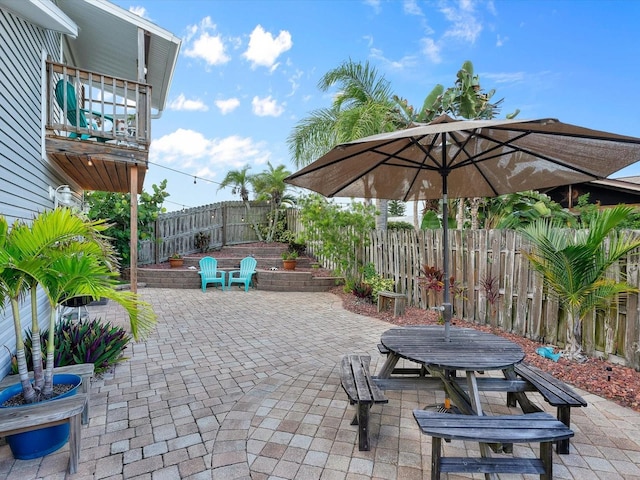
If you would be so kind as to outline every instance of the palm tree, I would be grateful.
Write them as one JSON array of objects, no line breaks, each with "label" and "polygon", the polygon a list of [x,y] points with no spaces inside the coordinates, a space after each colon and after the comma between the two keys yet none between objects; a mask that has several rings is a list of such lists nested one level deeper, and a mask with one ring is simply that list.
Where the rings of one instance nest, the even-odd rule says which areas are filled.
[{"label": "palm tree", "polygon": [[566,341],[565,356],[572,359],[581,359],[582,319],[594,310],[606,310],[617,295],[639,290],[623,281],[606,277],[607,270],[629,252],[640,247],[640,240],[634,240],[630,235],[621,233],[615,229],[633,212],[633,208],[625,206],[618,206],[614,208],[600,211],[592,219],[587,230],[579,230],[572,236],[562,229],[563,225],[558,221],[543,219],[536,221],[521,229],[522,235],[532,243],[533,250],[525,254],[531,263],[533,269],[541,275],[546,286],[554,294],[567,313]]},{"label": "palm tree", "polygon": [[[443,85],[438,84],[426,97],[420,110],[416,110],[403,98],[395,96],[393,98],[406,120],[406,124],[430,122],[439,115],[446,113],[451,115],[455,118],[474,119],[490,119],[498,117],[503,99],[492,101],[496,89],[486,92],[481,88],[479,76],[474,73],[474,67],[471,61],[465,61],[457,74],[454,86],[444,89]],[[466,201],[462,198],[457,201],[458,210],[457,221],[458,228],[462,228],[464,221],[463,215],[466,210]],[[478,212],[479,199],[472,199],[471,204],[471,225],[478,225],[478,218],[473,216]],[[420,223],[417,218],[418,206],[414,203],[414,223],[417,227]],[[514,118],[518,115],[519,109],[505,116],[508,118]]]},{"label": "palm tree", "polygon": [[283,180],[291,174],[282,164],[275,168],[268,161],[268,169],[252,177],[251,182],[257,194],[257,200],[262,201],[267,201],[270,203],[271,221],[266,239],[267,242],[272,242],[274,237],[281,207],[283,203],[290,203],[291,197],[284,195],[288,185]]},{"label": "palm tree", "polygon": [[249,187],[251,184],[252,176],[247,172],[251,167],[247,165],[239,170],[230,170],[220,184],[217,190],[231,186],[233,187],[233,195],[238,194],[245,206],[247,213],[247,217],[251,222],[259,241],[263,241],[262,235],[250,212],[249,193]]},{"label": "palm tree", "polygon": [[[14,223],[10,229],[5,217],[0,218],[0,306],[4,306],[5,297],[9,299],[12,309],[16,342],[16,358],[25,400],[31,402],[37,400],[36,392],[40,390],[45,398],[52,395],[55,317],[56,307],[65,299],[81,296],[106,297],[120,303],[129,315],[133,337],[137,339],[149,332],[155,322],[155,315],[148,304],[139,300],[135,293],[115,291],[117,265],[115,251],[103,233],[107,226],[106,221],[89,221],[74,214],[68,209],[62,208],[38,214],[30,225],[20,222]],[[22,335],[19,301],[30,289],[32,294],[38,286],[42,288],[49,302],[50,312],[47,347],[46,370],[42,375],[42,362],[34,359],[34,385],[29,381]],[[32,308],[32,323],[37,323],[37,309]]]},{"label": "palm tree", "polygon": [[[378,75],[377,71],[366,62],[362,64],[349,60],[324,75],[318,83],[318,88],[324,92],[328,91],[331,87],[338,86],[338,91],[330,108],[316,110],[297,124],[287,140],[294,164],[299,168],[303,167],[324,154],[336,145],[374,134],[393,131],[406,125],[399,109],[393,100],[389,82]],[[380,228],[386,228],[386,200],[379,205],[380,214],[378,218]]]}]

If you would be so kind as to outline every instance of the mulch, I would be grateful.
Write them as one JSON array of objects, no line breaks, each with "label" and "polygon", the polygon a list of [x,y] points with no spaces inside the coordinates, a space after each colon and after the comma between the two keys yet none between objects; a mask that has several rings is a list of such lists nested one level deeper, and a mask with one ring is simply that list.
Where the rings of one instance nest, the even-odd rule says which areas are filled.
[{"label": "mulch", "polygon": [[[576,387],[612,401],[620,405],[640,412],[640,373],[631,368],[600,359],[589,357],[583,364],[561,358],[556,362],[536,354],[536,349],[542,346],[547,346],[529,339],[488,326],[474,324],[455,318],[451,324],[462,327],[473,328],[495,334],[507,338],[522,347],[525,353],[525,361]],[[390,311],[378,312],[375,304],[346,293],[339,286],[331,291],[340,297],[344,308],[352,312],[382,320],[394,325],[419,325],[438,324],[439,312],[413,307],[407,307],[404,315],[395,319]]]}]

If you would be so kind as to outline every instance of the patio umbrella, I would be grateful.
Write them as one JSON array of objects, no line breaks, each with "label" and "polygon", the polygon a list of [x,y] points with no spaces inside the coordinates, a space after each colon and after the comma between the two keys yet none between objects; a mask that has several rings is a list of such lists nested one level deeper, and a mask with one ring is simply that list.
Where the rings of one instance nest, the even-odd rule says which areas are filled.
[{"label": "patio umbrella", "polygon": [[456,120],[443,115],[428,124],[419,124],[403,130],[375,135],[338,145],[314,162],[288,177],[285,182],[315,191],[327,197],[354,197],[412,201],[441,198],[443,202],[443,270],[445,275],[444,304],[445,335],[448,339],[451,310],[449,286],[448,223],[447,198],[491,197],[506,194],[602,179],[640,159],[640,138],[625,136],[563,123],[555,119],[521,120]]}]

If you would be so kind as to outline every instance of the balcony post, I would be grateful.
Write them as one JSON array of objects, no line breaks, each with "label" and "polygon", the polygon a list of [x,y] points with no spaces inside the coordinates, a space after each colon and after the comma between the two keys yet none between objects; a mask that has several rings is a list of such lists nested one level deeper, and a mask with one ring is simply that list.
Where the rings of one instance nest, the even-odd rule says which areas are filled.
[{"label": "balcony post", "polygon": [[130,211],[130,278],[131,292],[137,293],[137,283],[138,241],[138,228],[137,224],[138,220],[138,203],[137,199],[138,191],[138,165],[136,164],[131,167],[130,174],[130,196],[131,200]]}]

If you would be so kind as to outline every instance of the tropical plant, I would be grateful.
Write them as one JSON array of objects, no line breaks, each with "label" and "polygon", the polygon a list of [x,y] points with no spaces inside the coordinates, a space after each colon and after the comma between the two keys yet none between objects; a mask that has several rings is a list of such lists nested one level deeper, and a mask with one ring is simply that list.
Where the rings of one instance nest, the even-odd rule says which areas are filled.
[{"label": "tropical plant", "polygon": [[283,204],[294,205],[295,203],[293,197],[286,195],[287,184],[283,180],[291,174],[282,164],[275,168],[268,161],[268,169],[252,177],[251,182],[257,194],[256,199],[260,201],[268,201],[270,206],[269,226],[266,238],[266,242],[273,242],[278,228],[278,219]]},{"label": "tropical plant", "polygon": [[[294,164],[299,168],[304,166],[326,153],[336,145],[374,134],[393,131],[407,125],[393,100],[389,82],[382,76],[367,61],[363,64],[349,60],[326,73],[319,81],[318,88],[325,92],[334,87],[338,87],[331,107],[316,110],[296,124],[287,141]],[[386,200],[379,202],[378,228],[386,230]]]},{"label": "tropical plant", "polygon": [[[94,191],[88,192],[85,196],[89,209],[87,215],[91,220],[108,219],[109,224],[103,233],[111,239],[123,266],[128,265],[130,261],[130,240],[131,232],[130,217],[131,209],[130,194]],[[138,240],[154,239],[155,222],[160,214],[167,210],[161,206],[170,193],[166,192],[167,180],[165,179],[158,185],[152,184],[153,193],[143,192],[138,197]]]},{"label": "tropical plant", "polygon": [[[59,367],[84,363],[94,363],[94,373],[100,374],[109,369],[116,364],[124,360],[123,353],[131,339],[124,329],[96,319],[91,320],[83,319],[76,321],[71,318],[60,320],[55,326],[54,341],[55,348],[54,357],[54,367]],[[28,369],[33,369],[33,362],[32,357],[34,338],[31,332],[26,332],[24,341]],[[40,343],[45,350],[49,332],[45,331],[40,334]],[[13,374],[18,373],[16,364]]]},{"label": "tropical plant", "polygon": [[249,190],[251,183],[252,176],[247,172],[251,167],[247,165],[239,170],[230,170],[220,184],[218,190],[231,186],[233,195],[239,195],[241,200],[245,206],[247,213],[247,218],[252,222],[252,227],[256,233],[259,241],[263,241],[262,234],[258,226],[250,213]]},{"label": "tropical plant", "polygon": [[372,301],[377,300],[379,291],[394,291],[395,285],[395,280],[388,278],[386,278],[376,272],[374,263],[368,262],[363,269],[363,278],[362,283],[369,285],[371,288],[371,297]]},{"label": "tropical plant", "polygon": [[[465,61],[457,73],[454,86],[445,89],[443,85],[437,84],[426,97],[421,108],[417,110],[408,103],[406,99],[397,96],[393,97],[407,124],[430,122],[440,115],[446,113],[456,118],[473,119],[492,119],[498,116],[504,99],[494,101],[495,89],[484,91],[481,86],[479,76],[474,73],[474,67],[471,61]],[[421,228],[437,228],[433,214],[427,214],[431,217],[421,224]],[[465,199],[459,199],[458,203],[460,211],[464,212]],[[418,218],[418,204],[414,202],[414,216],[416,223]],[[471,225],[477,224],[477,220],[473,216],[476,210],[471,209]],[[519,113],[519,109],[505,116],[508,118],[515,118]],[[461,229],[465,222],[463,218],[458,218],[458,224]]]},{"label": "tropical plant", "polygon": [[582,319],[595,310],[607,310],[614,299],[619,295],[638,291],[638,287],[632,286],[623,280],[607,277],[607,270],[629,252],[640,247],[640,241],[633,238],[630,233],[624,233],[616,230],[634,209],[626,206],[618,206],[613,208],[597,212],[589,222],[588,229],[572,232],[559,228],[564,226],[560,222],[547,219],[541,219],[521,229],[522,235],[532,243],[532,249],[525,253],[535,271],[541,275],[545,285],[565,310],[567,315],[565,357],[572,359],[582,359]]},{"label": "tropical plant", "polygon": [[495,327],[495,318],[497,306],[499,298],[499,286],[498,277],[493,276],[490,272],[480,279],[479,285],[484,292],[486,300],[490,307],[490,318]]},{"label": "tropical plant", "polygon": [[283,260],[296,260],[299,256],[297,251],[293,250],[289,251],[289,250],[282,252],[281,256]]},{"label": "tropical plant", "polygon": [[[454,86],[446,89],[441,84],[437,84],[425,99],[420,110],[415,110],[404,98],[393,96],[395,100],[409,123],[417,122],[426,123],[431,121],[438,116],[444,113],[467,119],[491,119],[499,116],[501,105],[505,99],[491,101],[495,93],[495,89],[486,92],[481,88],[479,76],[474,73],[474,68],[471,61],[465,61],[456,75]],[[519,113],[519,109],[505,116],[508,118],[515,118]]]},{"label": "tropical plant", "polygon": [[301,199],[298,203],[300,207],[300,220],[304,228],[305,242],[314,244],[314,253],[323,258],[330,264],[335,265],[336,274],[343,276],[348,284],[353,278],[361,279],[363,266],[362,251],[370,242],[369,234],[375,225],[374,215],[375,211],[374,206],[352,201],[349,207],[341,206],[329,201],[317,193]]},{"label": "tropical plant", "polygon": [[484,199],[480,208],[480,215],[485,229],[516,229],[542,218],[554,218],[568,227],[573,227],[577,224],[574,215],[552,200],[548,195],[533,191],[529,191],[502,195],[497,197]]},{"label": "tropical plant", "polygon": [[[25,401],[29,403],[38,400],[36,392],[40,392],[46,399],[53,393],[54,338],[56,307],[65,300],[82,296],[112,299],[124,307],[129,316],[133,336],[137,339],[149,332],[155,322],[155,316],[149,304],[141,301],[135,293],[115,290],[118,264],[115,249],[104,234],[107,226],[104,220],[92,221],[75,214],[65,207],[39,213],[29,225],[20,221],[15,221],[11,227],[4,217],[0,217],[0,307],[5,307],[8,299],[12,310],[16,343],[16,358]],[[37,287],[41,288],[49,302],[49,321],[46,362],[46,370],[42,373],[42,362],[34,358],[34,384],[30,383],[25,357],[20,310],[20,299],[30,291],[34,299],[33,292]],[[32,308],[32,324],[37,324],[37,308]],[[39,336],[39,328],[32,329],[33,336]],[[37,344],[33,351],[37,355],[39,351]]]}]

